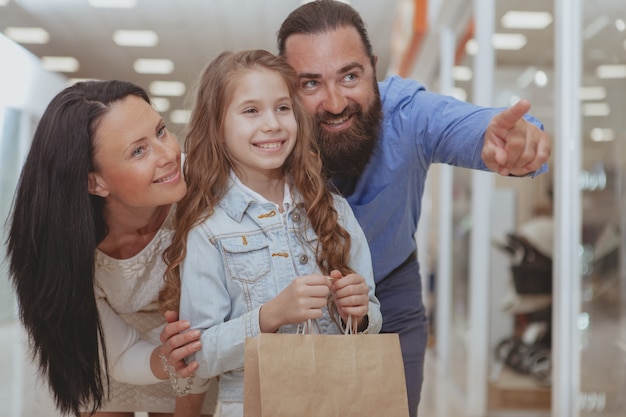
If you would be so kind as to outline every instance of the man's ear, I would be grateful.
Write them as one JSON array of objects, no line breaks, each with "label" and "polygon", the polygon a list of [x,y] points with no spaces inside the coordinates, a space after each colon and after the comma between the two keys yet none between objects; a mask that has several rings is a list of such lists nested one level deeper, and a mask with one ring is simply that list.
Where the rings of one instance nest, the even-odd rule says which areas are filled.
[{"label": "man's ear", "polygon": [[103,197],[107,197],[109,194],[104,182],[98,174],[94,172],[90,172],[88,175],[88,189],[89,193],[98,196]]}]

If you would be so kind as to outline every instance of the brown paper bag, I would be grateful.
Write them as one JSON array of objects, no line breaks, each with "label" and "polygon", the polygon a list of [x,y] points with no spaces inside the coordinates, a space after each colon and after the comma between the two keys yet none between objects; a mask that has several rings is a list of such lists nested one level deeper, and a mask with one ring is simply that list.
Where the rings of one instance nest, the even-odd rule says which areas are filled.
[{"label": "brown paper bag", "polygon": [[404,372],[398,334],[327,335],[315,334],[261,334],[254,338],[246,338],[245,345],[244,397],[244,417],[350,417],[381,416],[408,417],[408,407]]}]

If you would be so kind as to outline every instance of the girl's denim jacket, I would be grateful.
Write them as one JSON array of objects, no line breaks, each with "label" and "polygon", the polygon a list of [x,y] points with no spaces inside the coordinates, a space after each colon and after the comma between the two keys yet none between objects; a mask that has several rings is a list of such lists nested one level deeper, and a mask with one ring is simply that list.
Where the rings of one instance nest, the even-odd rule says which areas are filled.
[{"label": "girl's denim jacket", "polygon": [[[192,329],[201,329],[202,350],[193,357],[200,364],[196,373],[199,378],[210,378],[220,375],[220,401],[243,401],[244,344],[246,337],[253,337],[259,334],[259,311],[261,306],[273,298],[296,277],[321,272],[317,265],[314,251],[317,237],[309,225],[303,232],[302,227],[308,224],[305,213],[298,208],[299,194],[291,189],[293,204],[282,214],[273,203],[259,203],[249,194],[231,179],[228,191],[210,217],[189,231],[186,256],[181,266],[181,282],[180,319],[190,321]],[[369,287],[368,333],[379,333],[382,323],[379,301],[374,294],[374,284],[370,253],[366,238],[346,200],[334,195],[334,206],[339,215],[339,223],[351,234],[350,268],[364,277]],[[331,334],[340,332],[325,310],[319,322],[322,333]],[[296,333],[296,324],[280,327],[279,333]]]}]

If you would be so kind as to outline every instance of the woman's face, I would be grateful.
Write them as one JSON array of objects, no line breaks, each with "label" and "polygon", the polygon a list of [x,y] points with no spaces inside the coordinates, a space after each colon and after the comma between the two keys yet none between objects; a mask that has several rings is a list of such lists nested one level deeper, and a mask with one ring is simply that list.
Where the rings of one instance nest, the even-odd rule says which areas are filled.
[{"label": "woman's face", "polygon": [[140,98],[132,95],[111,105],[109,112],[98,122],[94,143],[95,150],[94,157],[95,172],[89,173],[89,189],[90,193],[106,198],[108,204],[128,208],[151,208],[174,203],[180,200],[186,193],[186,185],[182,176],[180,147],[175,137],[170,134],[159,114],[146,102]]}]

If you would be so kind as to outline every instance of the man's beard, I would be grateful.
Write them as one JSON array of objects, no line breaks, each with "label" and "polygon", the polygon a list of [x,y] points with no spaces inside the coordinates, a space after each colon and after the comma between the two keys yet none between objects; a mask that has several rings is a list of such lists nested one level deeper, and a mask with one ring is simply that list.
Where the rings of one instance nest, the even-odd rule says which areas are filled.
[{"label": "man's beard", "polygon": [[[339,116],[325,112],[315,116],[315,132],[325,173],[328,178],[337,179],[345,179],[357,177],[362,173],[369,161],[376,147],[382,121],[382,105],[378,91],[378,86],[374,85],[376,96],[368,109],[364,114],[362,107],[358,104],[352,102]],[[352,125],[348,128],[338,132],[330,132],[322,127],[322,123],[326,120],[330,121],[349,116],[353,116]]]}]

